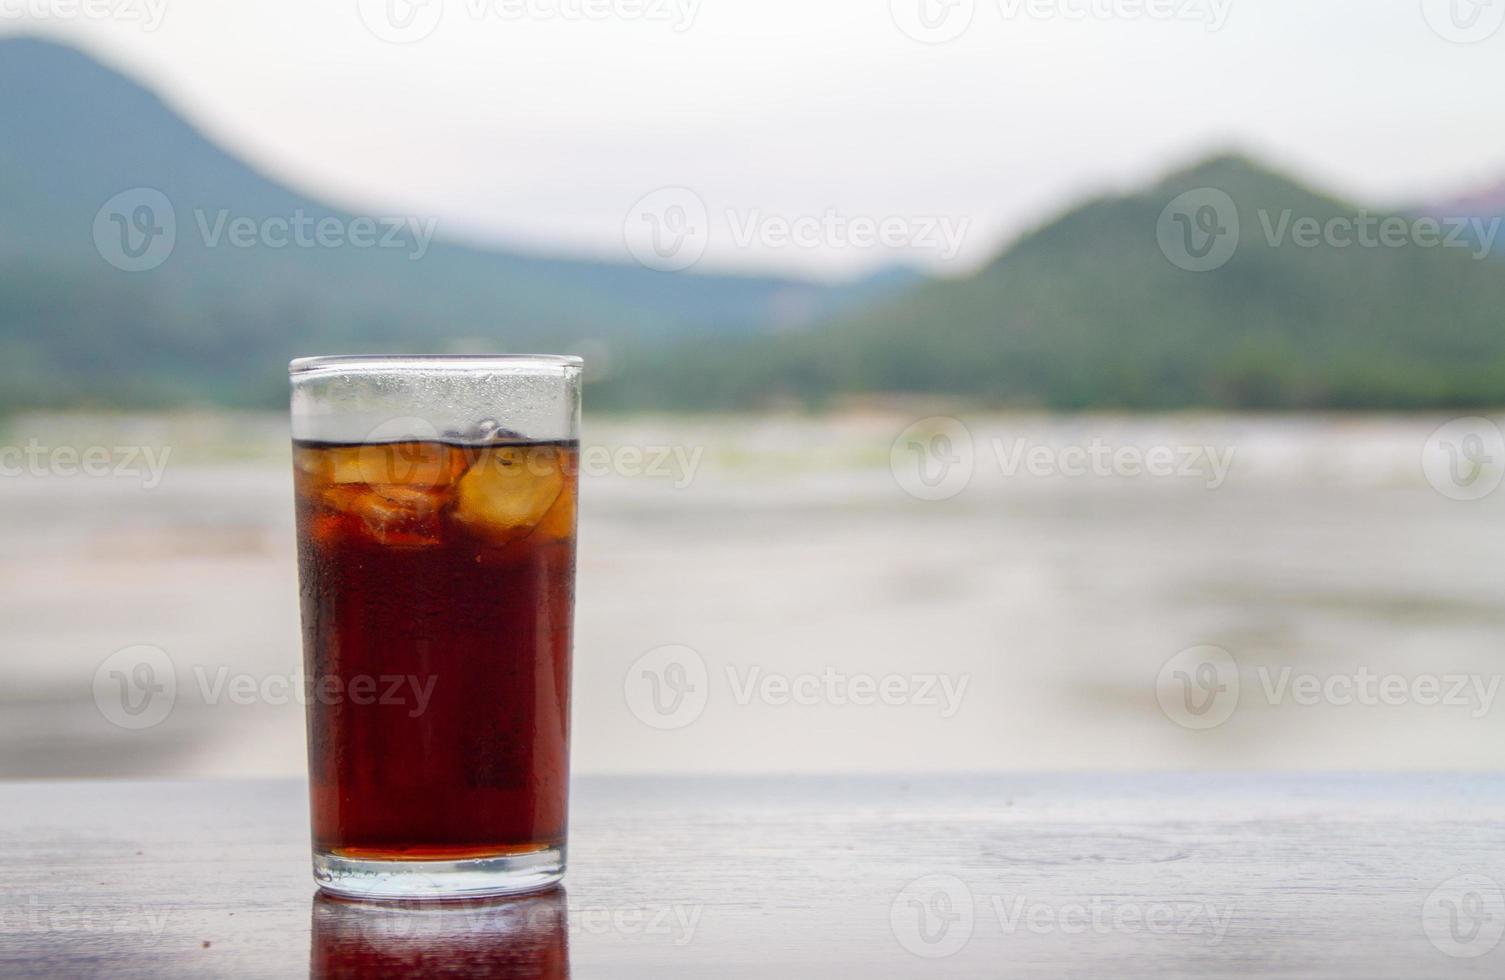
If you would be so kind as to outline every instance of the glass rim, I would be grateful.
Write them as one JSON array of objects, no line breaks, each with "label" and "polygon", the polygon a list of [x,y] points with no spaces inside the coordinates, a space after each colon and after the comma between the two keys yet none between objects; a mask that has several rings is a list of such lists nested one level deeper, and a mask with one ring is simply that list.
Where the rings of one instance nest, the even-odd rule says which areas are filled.
[{"label": "glass rim", "polygon": [[402,355],[360,354],[356,355],[323,355],[294,358],[289,364],[289,376],[297,376],[320,370],[347,368],[370,372],[432,371],[436,370],[467,371],[530,368],[559,370],[582,369],[585,363],[581,357],[572,355],[532,354],[480,354]]}]

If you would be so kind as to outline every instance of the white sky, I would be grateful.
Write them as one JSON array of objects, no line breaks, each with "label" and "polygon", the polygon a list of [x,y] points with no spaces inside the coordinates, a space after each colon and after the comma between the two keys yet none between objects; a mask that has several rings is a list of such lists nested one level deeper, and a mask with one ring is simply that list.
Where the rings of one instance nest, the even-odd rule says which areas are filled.
[{"label": "white sky", "polygon": [[[399,46],[376,37],[361,14],[382,25],[383,0],[81,0],[116,15],[90,18],[74,12],[77,0],[0,0],[0,32],[39,31],[75,43],[151,84],[215,138],[273,175],[338,203],[381,214],[436,216],[442,231],[532,248],[624,258],[623,219],[643,194],[668,185],[692,188],[712,215],[708,252],[701,266],[841,277],[896,260],[895,253],[826,241],[819,248],[737,244],[724,214],[845,217],[930,216],[971,220],[958,260],[940,264],[934,249],[910,253],[911,261],[957,273],[987,260],[1013,235],[1087,193],[1130,185],[1219,147],[1238,146],[1328,187],[1380,204],[1456,193],[1505,179],[1505,28],[1473,44],[1450,43],[1428,25],[1457,0],[425,0],[441,20],[425,39]],[[937,16],[975,4],[970,27],[948,43],[921,45],[900,30],[926,2]],[[582,3],[631,13],[593,22],[549,12],[580,10]],[[1483,0],[1481,32],[1505,17],[1505,0]],[[1135,13],[1146,5],[1181,11],[1187,19],[1161,20]],[[145,31],[142,21],[165,3],[160,27]],[[683,31],[672,18],[688,4],[695,16]],[[1214,6],[1227,14],[1221,30],[1208,30]]]}]

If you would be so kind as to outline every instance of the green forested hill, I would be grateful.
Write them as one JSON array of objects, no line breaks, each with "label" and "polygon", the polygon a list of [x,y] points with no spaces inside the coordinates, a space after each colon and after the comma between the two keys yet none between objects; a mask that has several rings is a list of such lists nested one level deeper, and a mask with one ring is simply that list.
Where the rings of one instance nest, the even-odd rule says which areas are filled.
[{"label": "green forested hill", "polygon": [[[272,180],[205,138],[154,93],[71,48],[25,37],[0,39],[0,410],[37,406],[173,405],[191,401],[275,406],[286,399],[285,362],[294,354],[347,351],[541,350],[588,353],[631,345],[653,347],[676,337],[722,337],[788,329],[900,291],[921,277],[900,271],[847,286],[778,277],[663,273],[631,263],[536,256],[476,247],[446,239],[443,224],[419,262],[410,248],[232,247],[222,231],[206,244],[221,214],[232,220],[332,219],[349,228],[353,216]],[[96,214],[117,195],[141,189],[159,193],[176,219],[176,243],[161,266],[133,273],[110,265],[96,246]]]},{"label": "green forested hill", "polygon": [[[1081,408],[1404,408],[1505,403],[1505,263],[1474,248],[1418,245],[1406,218],[1406,244],[1385,246],[1378,235],[1382,213],[1310,191],[1243,158],[1227,156],[1179,173],[1140,193],[1088,202],[1020,239],[988,266],[967,279],[932,282],[866,313],[840,319],[804,335],[648,356],[601,394],[635,405],[670,390],[684,404],[750,405],[779,395],[817,403],[844,395],[882,392],[962,395],[993,404]],[[1156,235],[1162,213],[1181,193],[1209,187],[1227,193],[1239,215],[1238,247],[1226,264],[1209,271],[1188,271],[1169,260]],[[1311,246],[1293,232],[1303,217],[1323,225],[1340,218],[1338,238]],[[1373,247],[1360,244],[1357,220],[1371,218]],[[1345,244],[1340,222],[1354,222],[1353,244]]]},{"label": "green forested hill", "polygon": [[[818,406],[851,396],[910,394],[958,397],[985,404],[1077,408],[1399,408],[1505,404],[1505,257],[1483,258],[1471,234],[1456,248],[1298,242],[1296,223],[1383,217],[1362,204],[1325,196],[1237,156],[1219,157],[1134,193],[1087,202],[1019,239],[973,276],[934,282],[899,273],[840,288],[779,278],[660,273],[632,265],[519,255],[436,239],[421,262],[401,250],[206,247],[196,215],[351,217],[271,180],[211,143],[149,91],[71,49],[33,39],[0,40],[0,411],[29,407],[166,406],[197,402],[275,406],[286,396],[285,362],[295,354],[374,351],[530,350],[610,355],[588,398],[595,407],[734,409],[795,402]],[[159,268],[132,274],[105,262],[96,241],[95,218],[111,195],[142,186],[162,192],[178,215],[177,247]],[[1188,271],[1171,260],[1161,225],[1168,204],[1186,191],[1223,193],[1241,228],[1231,260],[1210,271]],[[1198,235],[1205,209],[1193,209],[1190,231]],[[1232,216],[1212,213],[1214,228]]]}]

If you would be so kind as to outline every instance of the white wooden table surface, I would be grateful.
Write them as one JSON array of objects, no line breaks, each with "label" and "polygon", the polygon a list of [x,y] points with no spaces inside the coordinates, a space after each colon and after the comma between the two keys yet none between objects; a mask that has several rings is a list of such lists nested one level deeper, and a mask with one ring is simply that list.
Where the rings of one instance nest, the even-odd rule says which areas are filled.
[{"label": "white wooden table surface", "polygon": [[522,901],[372,908],[317,897],[308,873],[305,789],[295,782],[159,783],[0,783],[0,976],[221,977],[383,975],[638,977],[1201,977],[1505,977],[1505,776],[1179,775],[991,775],[972,777],[615,778],[578,780],[573,804],[572,859],[564,890]]}]

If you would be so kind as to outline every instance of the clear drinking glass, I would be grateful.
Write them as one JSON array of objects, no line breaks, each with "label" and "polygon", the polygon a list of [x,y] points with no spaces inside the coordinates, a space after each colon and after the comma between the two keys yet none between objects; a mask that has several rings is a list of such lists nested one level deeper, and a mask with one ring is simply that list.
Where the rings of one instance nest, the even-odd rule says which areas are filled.
[{"label": "clear drinking glass", "polygon": [[363,898],[443,898],[534,891],[561,879],[566,859],[569,722],[581,361],[571,356],[488,356],[480,357],[319,357],[290,364],[300,591],[305,655],[314,877],[329,892]]}]

